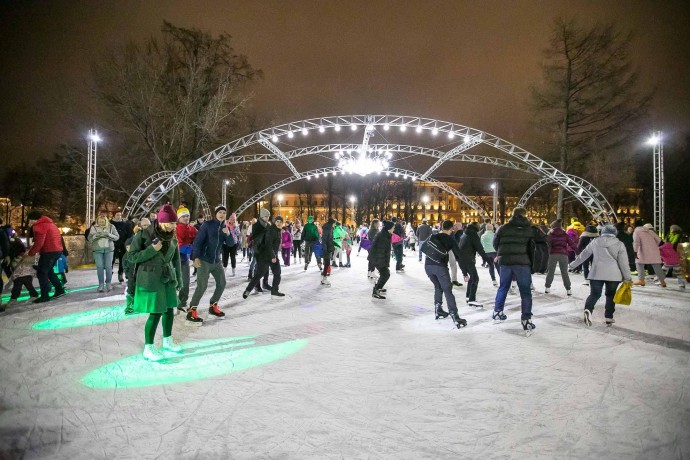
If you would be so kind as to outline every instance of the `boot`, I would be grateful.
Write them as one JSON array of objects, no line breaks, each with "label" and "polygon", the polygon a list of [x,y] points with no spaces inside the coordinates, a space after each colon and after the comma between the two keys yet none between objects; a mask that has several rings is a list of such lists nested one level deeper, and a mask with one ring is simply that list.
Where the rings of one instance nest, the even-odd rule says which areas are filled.
[{"label": "boot", "polygon": [[186,320],[186,324],[196,326],[201,326],[203,323],[203,319],[199,317],[198,316],[197,309],[195,308],[191,308],[187,311]]},{"label": "boot", "polygon": [[210,305],[209,310],[209,315],[215,316],[219,319],[223,319],[225,317],[225,313],[221,311],[217,303],[214,303]]},{"label": "boot", "polygon": [[459,329],[462,327],[466,327],[468,322],[464,319],[459,317],[458,313],[454,313],[450,315],[457,329]]},{"label": "boot", "polygon": [[440,318],[444,319],[445,318],[449,316],[449,313],[444,310],[443,311],[442,304],[440,303],[436,303],[435,306],[435,319],[437,320]]},{"label": "boot", "polygon": [[169,337],[163,337],[162,344],[162,349],[169,352],[176,353],[182,353],[182,347],[179,345],[174,343],[172,338],[171,336]]},{"label": "boot", "polygon": [[663,288],[667,287],[667,285],[665,281],[666,280],[660,280],[659,285]]},{"label": "boot", "polygon": [[644,287],[646,284],[644,279],[640,279],[634,283],[632,284],[635,286],[640,286]]},{"label": "boot", "polygon": [[142,355],[145,360],[150,361],[157,362],[162,360],[166,358],[159,352],[159,351],[155,349],[153,344],[147,344],[144,348]]},{"label": "boot", "polygon": [[101,293],[105,292],[105,285],[103,284],[99,284],[99,286],[97,292]]}]

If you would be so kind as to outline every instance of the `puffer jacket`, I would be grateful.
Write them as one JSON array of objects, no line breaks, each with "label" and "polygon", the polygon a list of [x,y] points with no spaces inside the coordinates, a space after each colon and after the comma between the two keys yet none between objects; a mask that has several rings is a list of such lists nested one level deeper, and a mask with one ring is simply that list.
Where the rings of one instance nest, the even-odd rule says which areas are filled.
[{"label": "puffer jacket", "polygon": [[677,251],[673,247],[673,243],[667,242],[660,246],[660,254],[664,265],[669,266],[676,266],[680,264],[680,259]]},{"label": "puffer jacket", "polygon": [[608,234],[604,234],[593,241],[583,250],[569,266],[574,268],[580,265],[589,258],[593,256],[592,266],[589,272],[589,279],[603,281],[630,281],[632,278],[629,266],[627,253],[624,244],[617,239],[615,235]]},{"label": "puffer jacket", "polygon": [[315,223],[311,222],[305,225],[302,232],[302,240],[307,242],[316,241],[319,239],[319,232],[317,227]]},{"label": "puffer jacket", "polygon": [[486,253],[495,253],[495,250],[493,246],[493,241],[495,234],[493,231],[485,231],[480,238],[481,243]]},{"label": "puffer jacket", "polygon": [[580,236],[578,244],[578,252],[582,252],[586,246],[590,244],[595,238],[599,237],[599,233],[597,231],[595,226],[587,226],[584,232]]},{"label": "puffer jacket", "polygon": [[203,223],[198,232],[193,244],[193,249],[191,259],[194,260],[198,258],[211,264],[215,264],[220,262],[222,249],[223,244],[227,237],[223,231],[226,222],[213,219]]},{"label": "puffer jacket", "polygon": [[197,234],[198,234],[198,230],[193,225],[187,224],[177,223],[176,228],[176,236],[178,243],[178,248],[180,252],[180,259],[181,263],[188,262],[193,250],[193,244]]},{"label": "puffer jacket", "polygon": [[477,252],[481,256],[483,260],[486,260],[486,254],[480,240],[478,233],[478,228],[473,225],[468,225],[466,228],[459,244],[460,261],[466,264],[470,264],[474,265]]},{"label": "puffer jacket", "polygon": [[661,264],[662,262],[659,247],[661,240],[658,235],[652,231],[644,227],[636,227],[633,233],[633,246],[636,252],[636,258],[635,262],[641,264]]},{"label": "puffer jacket", "polygon": [[534,234],[529,220],[523,216],[516,215],[511,218],[509,222],[499,228],[495,235],[493,245],[497,252],[497,259],[501,265],[526,265],[531,266],[534,255]]},{"label": "puffer jacket", "polygon": [[368,259],[375,267],[380,268],[389,267],[391,258],[392,236],[388,231],[383,230],[378,233],[369,252]]},{"label": "puffer jacket", "polygon": [[576,253],[577,251],[577,246],[570,236],[561,227],[557,227],[550,230],[547,237],[550,247],[550,254],[559,255],[568,255],[569,250]]},{"label": "puffer jacket", "polygon": [[335,250],[334,235],[334,226],[335,220],[331,218],[322,228],[322,233],[321,237],[323,249],[324,253],[330,253]]},{"label": "puffer jacket", "polygon": [[28,255],[43,254],[63,251],[62,239],[59,230],[50,218],[43,216],[37,220],[33,226],[34,243],[28,252]]}]

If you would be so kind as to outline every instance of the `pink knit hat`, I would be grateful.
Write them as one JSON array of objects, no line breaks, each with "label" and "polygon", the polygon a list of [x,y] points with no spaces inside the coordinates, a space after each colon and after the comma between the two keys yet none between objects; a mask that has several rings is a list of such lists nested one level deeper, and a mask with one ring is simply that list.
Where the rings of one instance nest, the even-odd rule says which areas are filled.
[{"label": "pink knit hat", "polygon": [[176,223],[178,219],[177,214],[173,207],[169,204],[165,204],[158,212],[157,219],[158,223]]}]

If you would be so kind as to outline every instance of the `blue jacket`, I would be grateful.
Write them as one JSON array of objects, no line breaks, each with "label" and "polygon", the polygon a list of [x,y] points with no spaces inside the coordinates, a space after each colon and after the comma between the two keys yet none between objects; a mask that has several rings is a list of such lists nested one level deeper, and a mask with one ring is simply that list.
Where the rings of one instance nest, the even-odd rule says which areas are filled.
[{"label": "blue jacket", "polygon": [[198,258],[209,263],[214,264],[220,262],[223,243],[227,241],[231,245],[229,237],[224,234],[222,230],[226,227],[225,221],[221,222],[216,219],[212,219],[203,223],[199,229],[198,233],[193,243],[192,260]]}]

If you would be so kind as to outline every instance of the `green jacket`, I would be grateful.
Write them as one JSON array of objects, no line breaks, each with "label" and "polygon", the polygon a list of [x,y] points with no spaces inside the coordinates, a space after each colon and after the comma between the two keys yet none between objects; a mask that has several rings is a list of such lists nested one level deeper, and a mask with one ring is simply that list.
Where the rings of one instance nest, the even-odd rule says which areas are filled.
[{"label": "green jacket", "polygon": [[316,241],[320,238],[318,230],[315,223],[311,222],[306,224],[303,229],[302,236],[302,240],[307,242]]},{"label": "green jacket", "polygon": [[177,240],[173,237],[165,253],[163,249],[156,251],[152,246],[152,241],[156,236],[153,224],[145,231],[141,231],[136,234],[132,241],[129,253],[128,262],[137,264],[136,285],[134,304],[134,311],[146,313],[164,313],[170,308],[174,308],[178,305],[177,290],[182,287],[181,267]]},{"label": "green jacket", "polygon": [[348,234],[346,229],[342,226],[337,226],[334,230],[334,244],[335,246],[340,248],[342,245],[342,240],[347,237]]}]

